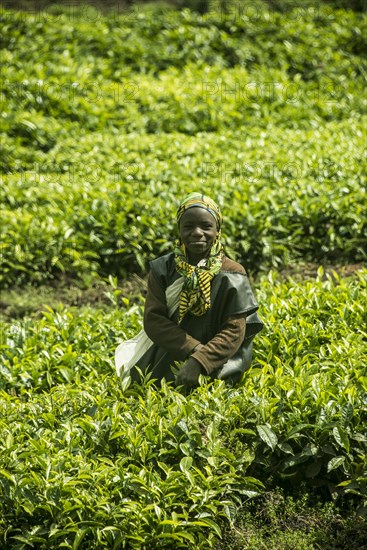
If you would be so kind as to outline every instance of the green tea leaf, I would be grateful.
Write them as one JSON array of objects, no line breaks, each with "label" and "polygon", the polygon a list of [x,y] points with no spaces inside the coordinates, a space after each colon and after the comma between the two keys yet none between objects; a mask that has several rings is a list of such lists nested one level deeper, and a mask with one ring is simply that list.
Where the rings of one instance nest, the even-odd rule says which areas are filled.
[{"label": "green tea leaf", "polygon": [[333,429],[333,433],[335,441],[343,448],[348,452],[349,452],[350,446],[349,439],[347,434],[345,430],[344,430],[339,426],[335,426]]},{"label": "green tea leaf", "polygon": [[278,439],[276,435],[270,427],[266,425],[259,425],[257,426],[256,427],[258,432],[261,439],[274,451],[275,448],[278,442]]},{"label": "green tea leaf", "polygon": [[331,459],[328,463],[327,467],[327,471],[329,472],[338,468],[345,462],[345,457],[341,456],[337,457],[335,457]]},{"label": "green tea leaf", "polygon": [[188,456],[184,457],[183,457],[180,462],[180,469],[184,472],[185,472],[191,468],[193,463],[193,461],[192,457]]}]

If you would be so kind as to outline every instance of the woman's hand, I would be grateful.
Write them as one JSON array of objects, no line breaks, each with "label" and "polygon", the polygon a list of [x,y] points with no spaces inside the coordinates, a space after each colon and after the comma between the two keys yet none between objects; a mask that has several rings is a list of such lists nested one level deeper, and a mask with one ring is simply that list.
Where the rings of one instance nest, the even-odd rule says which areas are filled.
[{"label": "woman's hand", "polygon": [[204,369],[200,363],[194,358],[190,357],[184,364],[181,368],[177,376],[176,381],[176,385],[183,385],[186,387],[190,387],[197,386],[198,384],[199,375],[204,373]]}]

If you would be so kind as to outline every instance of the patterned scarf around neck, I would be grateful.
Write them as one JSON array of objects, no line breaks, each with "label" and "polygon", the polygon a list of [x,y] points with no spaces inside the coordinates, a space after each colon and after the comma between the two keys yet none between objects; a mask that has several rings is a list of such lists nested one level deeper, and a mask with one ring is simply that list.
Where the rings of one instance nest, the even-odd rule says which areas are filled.
[{"label": "patterned scarf around neck", "polygon": [[203,259],[195,266],[188,263],[187,258],[186,249],[183,244],[178,243],[175,252],[176,271],[185,278],[180,296],[179,311],[179,322],[181,322],[185,315],[189,312],[195,316],[202,316],[211,308],[211,282],[213,278],[220,270],[222,265],[223,251],[223,247],[220,238],[220,231],[217,238],[212,246],[208,257]]}]

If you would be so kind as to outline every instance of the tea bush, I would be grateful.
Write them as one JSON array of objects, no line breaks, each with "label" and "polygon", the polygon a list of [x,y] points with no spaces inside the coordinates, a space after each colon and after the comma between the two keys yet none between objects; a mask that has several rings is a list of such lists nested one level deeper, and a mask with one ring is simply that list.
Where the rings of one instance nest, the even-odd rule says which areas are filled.
[{"label": "tea bush", "polygon": [[[220,10],[215,1],[206,15],[152,6],[120,14],[61,7],[30,13],[1,10],[1,44],[4,67],[2,86],[2,285],[10,286],[44,282],[63,274],[67,280],[94,281],[96,274],[113,277],[112,308],[47,307],[41,316],[7,321],[1,334],[0,401],[0,546],[11,550],[71,548],[92,549],[219,548],[219,538],[230,549],[226,533],[244,521],[249,504],[266,490],[290,489],[331,494],[362,515],[367,502],[366,377],[366,270],[361,269],[352,277],[324,276],[321,267],[316,280],[281,279],[274,269],[299,260],[317,262],[360,262],[366,259],[367,242],[365,173],[363,159],[365,144],[365,14],[321,5],[272,9],[261,1],[252,15],[237,1]],[[224,212],[224,237],[228,251],[258,276],[257,292],[266,329],[257,337],[254,365],[235,388],[202,379],[200,387],[188,395],[169,385],[158,389],[148,378],[141,387],[117,380],[112,360],[115,346],[141,329],[142,299],[133,304],[116,286],[118,277],[147,270],[148,261],[171,248],[176,237],[175,210],[183,194],[199,189],[216,197]],[[304,538],[297,533],[283,544],[308,543],[312,527]],[[331,547],[339,537],[318,539]]]},{"label": "tea bush", "polygon": [[365,130],[364,57],[366,15],[324,6],[280,13],[259,2],[256,17],[240,10],[238,2],[228,13],[212,11],[202,17],[187,10],[179,11],[161,8],[105,14],[58,8],[31,13],[2,10],[4,71],[2,86],[2,166],[3,172],[2,285],[48,280],[65,271],[73,276],[92,273],[122,275],[147,268],[147,261],[161,253],[175,237],[174,211],[181,196],[197,188],[217,196],[227,220],[225,228],[228,246],[253,272],[283,265],[293,259],[339,262],[364,261],[367,249],[365,172],[363,163]]},{"label": "tea bush", "polygon": [[41,318],[8,323],[3,336],[1,458],[0,541],[13,549],[33,544],[40,548],[166,548],[212,548],[225,525],[232,524],[241,504],[275,482],[328,488],[335,494],[352,494],[361,504],[366,503],[366,389],[366,324],[367,272],[363,269],[350,279],[323,278],[321,269],[317,281],[278,280],[274,271],[262,279],[258,292],[266,328],[256,340],[256,355],[253,366],[238,386],[231,388],[218,381],[209,384],[203,379],[200,387],[187,396],[169,385],[157,390],[148,379],[141,387],[116,380],[111,359],[119,339],[129,337],[141,327],[141,308],[122,301],[119,309],[112,312],[68,309],[47,310]]},{"label": "tea bush", "polygon": [[[68,159],[72,138],[55,149],[55,166],[63,166],[68,173],[53,173],[53,165],[37,163],[32,171],[7,176],[4,187],[3,244],[3,280],[5,284],[46,279],[61,271],[80,273],[91,270],[122,275],[132,271],[146,270],[147,261],[171,246],[177,235],[174,220],[179,198],[189,190],[200,188],[209,193],[215,193],[222,205],[225,218],[224,232],[227,244],[253,272],[270,265],[279,266],[295,258],[344,262],[363,260],[366,248],[366,195],[363,183],[363,165],[359,162],[358,148],[351,149],[356,129],[344,124],[342,133],[337,134],[334,123],[312,134],[317,136],[317,143],[308,143],[305,134],[300,144],[287,145],[294,135],[293,131],[264,131],[247,138],[248,147],[245,155],[239,133],[219,142],[216,136],[205,138],[205,143],[178,134],[158,140],[140,136],[139,143],[131,143],[131,137],[119,138],[98,134],[75,147],[75,161]],[[260,163],[257,155],[257,139],[270,144]],[[290,150],[292,155],[286,157],[278,150],[279,144]],[[113,152],[104,166],[103,159],[107,152],[107,142]],[[120,163],[121,151],[126,151],[126,162]],[[270,142],[275,135],[278,139],[276,147]],[[326,156],[328,146],[332,152],[331,159]]]}]

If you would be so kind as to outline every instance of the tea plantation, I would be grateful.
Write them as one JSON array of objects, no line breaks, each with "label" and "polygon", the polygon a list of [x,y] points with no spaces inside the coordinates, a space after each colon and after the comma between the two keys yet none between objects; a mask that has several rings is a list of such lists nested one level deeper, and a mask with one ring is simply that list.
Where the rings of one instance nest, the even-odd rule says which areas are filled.
[{"label": "tea plantation", "polygon": [[[206,14],[156,3],[125,11],[112,7],[104,12],[76,3],[24,12],[1,8],[2,106],[2,230],[1,234],[3,330],[1,334],[0,393],[0,549],[167,549],[290,550],[366,548],[367,458],[367,212],[365,163],[366,125],[366,14],[326,3],[256,3],[212,1]],[[158,390],[149,378],[140,386],[119,380],[114,373],[113,355],[117,344],[141,330],[145,280],[149,260],[171,249],[176,238],[175,209],[183,196],[197,189],[215,197],[224,213],[223,234],[229,254],[248,268],[265,327],[256,340],[253,365],[236,387],[201,379],[200,387],[188,394],[167,384]]]}]

